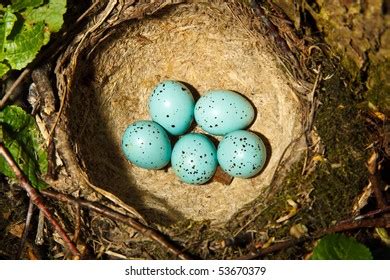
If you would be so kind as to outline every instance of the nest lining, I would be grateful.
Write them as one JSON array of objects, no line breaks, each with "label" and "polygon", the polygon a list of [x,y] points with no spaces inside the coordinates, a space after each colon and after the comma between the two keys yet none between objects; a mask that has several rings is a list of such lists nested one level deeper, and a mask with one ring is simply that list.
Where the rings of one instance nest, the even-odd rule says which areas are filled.
[{"label": "nest lining", "polygon": [[[284,73],[278,66],[275,56],[270,52],[261,36],[251,31],[247,25],[253,15],[248,9],[244,19],[236,16],[230,7],[223,1],[213,1],[213,3],[187,3],[167,8],[153,15],[135,22],[126,22],[84,61],[80,61],[75,74],[75,89],[70,98],[66,117],[69,123],[70,137],[83,164],[83,168],[92,183],[114,194],[155,222],[178,221],[185,219],[204,220],[209,219],[215,222],[225,222],[242,207],[266,191],[271,183],[281,158],[287,147],[302,134],[301,107]],[[148,119],[147,100],[154,86],[164,79],[179,80],[191,85],[199,96],[209,89],[229,89],[239,92],[252,101],[257,110],[256,120],[249,130],[262,134],[269,144],[269,162],[261,174],[249,180],[236,178],[229,187],[215,181],[199,187],[181,183],[170,168],[166,170],[150,171],[132,166],[124,157],[120,149],[121,137],[127,125],[136,120]],[[295,154],[300,155],[300,150],[295,146]]]}]

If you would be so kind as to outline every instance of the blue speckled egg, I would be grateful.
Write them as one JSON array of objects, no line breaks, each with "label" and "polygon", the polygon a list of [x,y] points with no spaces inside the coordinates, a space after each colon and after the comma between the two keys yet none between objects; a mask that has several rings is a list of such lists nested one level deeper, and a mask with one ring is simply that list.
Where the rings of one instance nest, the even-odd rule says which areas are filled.
[{"label": "blue speckled egg", "polygon": [[158,124],[152,121],[145,121],[141,120],[129,125],[125,131],[122,140],[122,149],[127,159],[135,165],[142,168],[149,169],[161,169],[169,163],[171,155],[171,149],[172,151],[170,140],[165,130]]},{"label": "blue speckled egg", "polygon": [[193,120],[194,112],[194,106],[195,104],[194,99],[189,89],[183,84],[179,82],[167,80],[158,84],[153,91],[149,99],[149,110],[152,120],[158,123],[172,135],[182,135],[188,130]]},{"label": "blue speckled egg", "polygon": [[227,90],[213,90],[208,92],[197,101],[194,113],[197,124],[205,131],[211,134],[218,135],[224,135],[230,132],[248,127],[254,119],[255,113],[254,109],[250,102],[244,97],[237,93]]},{"label": "blue speckled egg", "polygon": [[217,152],[218,161],[223,170],[230,175],[236,177],[248,178],[257,174],[264,166],[266,159],[266,149],[264,144],[260,137],[251,132],[243,130],[239,130],[227,134],[219,144]]},{"label": "blue speckled egg", "polygon": [[173,148],[171,161],[174,172],[183,182],[191,184],[201,184],[205,183],[211,179],[215,172],[218,164],[217,159],[217,152],[213,143],[203,134],[191,133],[180,138]]}]

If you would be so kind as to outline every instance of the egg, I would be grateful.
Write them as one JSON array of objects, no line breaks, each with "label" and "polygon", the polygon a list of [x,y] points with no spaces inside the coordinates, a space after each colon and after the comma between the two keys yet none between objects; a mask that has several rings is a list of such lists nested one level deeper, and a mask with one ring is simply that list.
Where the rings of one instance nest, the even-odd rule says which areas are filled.
[{"label": "egg", "polygon": [[218,145],[217,155],[218,161],[222,169],[231,176],[246,178],[252,177],[258,173],[264,166],[266,159],[266,147],[260,137],[251,132],[243,130],[239,130],[227,134]]},{"label": "egg", "polygon": [[195,101],[190,91],[183,83],[168,80],[160,83],[155,87],[149,99],[149,112],[152,120],[158,123],[172,135],[183,135],[189,128],[193,120]]},{"label": "egg", "polygon": [[227,90],[213,90],[208,92],[199,99],[195,105],[194,114],[197,124],[205,131],[211,134],[218,135],[224,135],[233,131],[243,129],[249,126],[253,120],[255,115],[255,111],[252,105],[246,98],[235,92]]},{"label": "egg", "polygon": [[178,140],[173,149],[171,161],[174,172],[183,182],[190,184],[203,184],[210,180],[214,174],[218,165],[217,158],[217,152],[213,143],[205,135],[196,133],[191,133],[183,136]]},{"label": "egg", "polygon": [[126,158],[136,166],[147,169],[160,169],[167,165],[170,161],[172,147],[167,132],[158,124],[152,121],[148,121],[140,120],[142,121],[137,121],[127,127],[122,138],[122,149]]}]

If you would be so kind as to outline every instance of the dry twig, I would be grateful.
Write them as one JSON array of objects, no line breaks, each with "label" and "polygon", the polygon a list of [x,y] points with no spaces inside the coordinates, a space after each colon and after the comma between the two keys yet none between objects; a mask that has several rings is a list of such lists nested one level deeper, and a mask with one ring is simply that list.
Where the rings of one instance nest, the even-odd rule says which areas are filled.
[{"label": "dry twig", "polygon": [[52,214],[46,206],[43,201],[41,196],[31,185],[28,180],[17,165],[15,161],[12,156],[4,145],[0,142],[0,155],[3,156],[6,161],[15,174],[15,175],[19,182],[21,187],[25,190],[33,203],[43,212],[47,219],[52,225],[59,234],[63,240],[64,240],[65,244],[74,256],[81,256],[78,250],[65,231],[55,219]]},{"label": "dry twig", "polygon": [[20,259],[22,255],[24,248],[25,242],[28,234],[32,216],[34,208],[34,204],[30,198],[29,203],[28,211],[27,213],[25,225],[23,232],[23,233],[19,247],[18,251],[16,255],[15,259]]},{"label": "dry twig", "polygon": [[276,244],[264,249],[253,251],[246,255],[240,257],[239,260],[246,260],[259,258],[266,255],[288,248],[307,241],[313,239],[317,239],[327,234],[346,231],[355,229],[364,228],[380,227],[385,228],[390,228],[390,219],[386,217],[378,217],[380,218],[371,219],[355,220],[347,222],[341,222],[337,224],[326,229],[320,230],[313,234],[311,237],[307,236],[297,239],[292,239],[282,242]]},{"label": "dry twig", "polygon": [[74,233],[73,240],[77,245],[77,241],[80,233],[81,223],[81,215],[80,206],[81,205],[78,204],[74,205],[75,209],[75,216],[76,214],[75,221],[75,228]]},{"label": "dry twig", "polygon": [[145,236],[157,242],[171,253],[181,259],[186,260],[192,259],[191,257],[184,253],[169,241],[159,232],[154,229],[144,225],[135,219],[117,212],[105,206],[94,203],[83,199],[77,198],[50,190],[42,190],[41,192],[43,195],[60,201],[87,208],[95,212],[111,219],[117,221],[121,222],[131,227],[141,233]]},{"label": "dry twig", "polygon": [[377,164],[378,160],[378,153],[374,152],[368,161],[369,180],[372,186],[375,196],[377,203],[378,208],[380,209],[384,209],[387,205],[386,201],[382,193],[379,176],[378,175],[378,168]]},{"label": "dry twig", "polygon": [[307,241],[309,238],[307,237],[303,237],[299,239],[291,239],[283,242],[277,243],[266,248],[258,251],[253,251],[248,254],[242,256],[237,259],[241,260],[249,260],[259,258],[265,256],[269,254],[274,253],[279,251],[296,245],[303,242]]},{"label": "dry twig", "polygon": [[44,215],[42,211],[41,210],[39,211],[38,220],[37,231],[35,239],[35,244],[40,245],[42,245],[44,242]]},{"label": "dry twig", "polygon": [[26,68],[19,76],[14,82],[12,85],[1,100],[0,103],[0,109],[4,107],[10,97],[11,97],[15,90],[23,81],[30,72],[31,70],[28,68]]}]

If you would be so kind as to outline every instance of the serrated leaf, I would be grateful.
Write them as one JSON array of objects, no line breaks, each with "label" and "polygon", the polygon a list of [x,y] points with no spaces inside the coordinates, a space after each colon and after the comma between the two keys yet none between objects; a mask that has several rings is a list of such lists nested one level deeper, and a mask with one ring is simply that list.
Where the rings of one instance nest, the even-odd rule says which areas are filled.
[{"label": "serrated leaf", "polygon": [[42,137],[34,118],[30,115],[26,113],[23,109],[15,105],[11,105],[4,108],[0,113],[0,122],[9,132],[24,148],[26,152],[33,160],[37,162],[38,166],[38,171],[42,174],[46,174],[48,166],[47,157],[47,153],[44,147],[44,140]]},{"label": "serrated leaf", "polygon": [[355,240],[354,238],[348,237],[342,234],[331,234],[322,238],[314,249],[311,259],[316,260],[372,260],[372,256],[370,251],[367,247],[360,243]]},{"label": "serrated leaf", "polygon": [[0,17],[0,62],[4,60],[5,56],[4,52],[7,39],[8,35],[10,34],[17,19],[17,17],[12,13],[8,10],[5,10],[4,14]]},{"label": "serrated leaf", "polygon": [[19,70],[23,68],[34,59],[36,55],[45,42],[45,38],[44,34],[45,30],[45,26],[43,22],[41,22],[31,27],[25,24],[24,24],[21,32],[15,35],[14,40],[7,40],[5,47],[6,53],[6,57],[10,65],[14,69]]},{"label": "serrated leaf", "polygon": [[23,17],[25,18],[28,23],[33,24],[40,22],[45,22],[50,32],[55,32],[59,31],[63,23],[63,15],[66,11],[66,0],[49,0],[47,4],[43,6],[36,8],[27,8],[25,12],[22,13]]},{"label": "serrated leaf", "polygon": [[19,11],[26,8],[30,7],[32,8],[37,7],[43,4],[44,2],[44,0],[11,0],[12,9],[15,11]]},{"label": "serrated leaf", "polygon": [[50,38],[50,33],[59,31],[63,23],[63,15],[66,11],[66,0],[11,0],[11,4],[5,7],[1,6],[0,11],[0,64],[2,64],[0,71],[0,77],[4,75],[9,70],[19,70],[27,66],[35,58],[42,46],[48,43]]},{"label": "serrated leaf", "polygon": [[[18,165],[30,181],[33,186],[40,189],[45,187],[46,185],[43,181],[39,179],[40,175],[47,173],[48,163],[46,150],[44,148],[43,143],[44,141],[41,135],[33,117],[25,112],[22,108],[13,105],[5,107],[0,113],[0,139],[9,150]],[[14,174],[2,157],[0,157],[0,172],[11,178],[14,178]]]},{"label": "serrated leaf", "polygon": [[[20,169],[21,169],[30,182],[35,188],[40,189],[47,187],[46,183],[38,178],[37,173],[37,166],[36,162],[26,154],[21,144],[10,136],[5,128],[0,124],[0,138],[1,140],[9,151]],[[3,157],[0,157],[0,172],[6,176],[10,178],[15,178],[15,174],[10,167]]]}]

